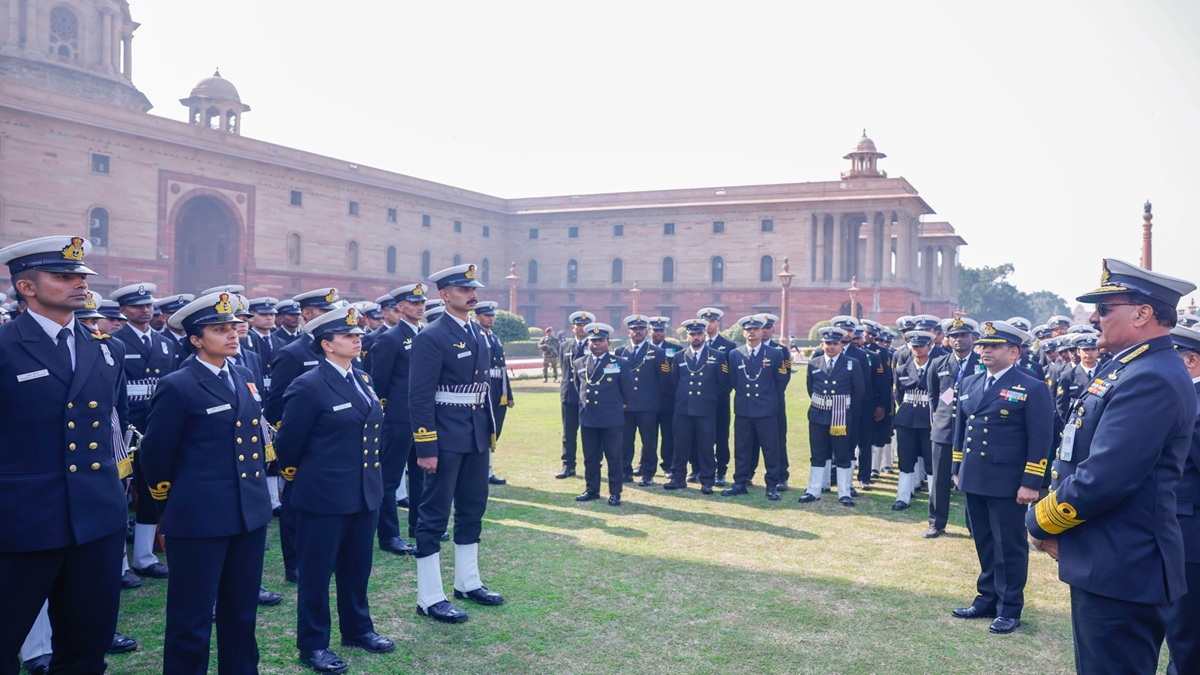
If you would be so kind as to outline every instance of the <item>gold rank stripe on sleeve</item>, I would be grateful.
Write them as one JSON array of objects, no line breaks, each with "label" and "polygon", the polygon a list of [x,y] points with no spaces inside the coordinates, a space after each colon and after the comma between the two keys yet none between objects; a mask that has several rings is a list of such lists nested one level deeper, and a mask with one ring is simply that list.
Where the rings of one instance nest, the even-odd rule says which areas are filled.
[{"label": "gold rank stripe on sleeve", "polygon": [[963,463],[963,452],[955,449],[952,453],[952,462],[957,463]]},{"label": "gold rank stripe on sleeve", "polygon": [[162,481],[155,487],[149,489],[152,498],[157,501],[164,501],[167,499],[169,490],[171,486],[171,483],[167,481]]},{"label": "gold rank stripe on sleeve", "polygon": [[722,372],[727,373],[729,372],[728,364],[727,362],[722,364]]},{"label": "gold rank stripe on sleeve", "polygon": [[1051,492],[1048,496],[1037,503],[1035,510],[1038,525],[1049,534],[1057,535],[1086,521],[1078,519],[1076,510],[1069,503],[1059,503],[1056,492]]},{"label": "gold rank stripe on sleeve", "polygon": [[420,427],[413,435],[414,441],[418,443],[429,442],[433,442],[438,440],[437,431],[428,431],[425,427]]},{"label": "gold rank stripe on sleeve", "polygon": [[280,474],[283,476],[286,481],[293,481],[296,474],[296,467],[285,467],[280,470]]},{"label": "gold rank stripe on sleeve", "polygon": [[1043,459],[1038,463],[1027,462],[1025,468],[1025,473],[1040,477],[1045,475],[1047,464],[1047,459]]},{"label": "gold rank stripe on sleeve", "polygon": [[664,362],[661,366],[661,371],[665,373],[669,373],[670,371],[670,366],[669,362]]}]

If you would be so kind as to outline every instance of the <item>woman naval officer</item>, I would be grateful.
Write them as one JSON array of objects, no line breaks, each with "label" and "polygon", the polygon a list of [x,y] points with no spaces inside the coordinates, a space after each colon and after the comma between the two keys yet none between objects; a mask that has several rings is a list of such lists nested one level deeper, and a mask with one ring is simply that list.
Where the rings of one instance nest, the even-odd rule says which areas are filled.
[{"label": "woman naval officer", "polygon": [[283,395],[283,419],[275,445],[283,476],[291,482],[291,504],[297,513],[298,600],[297,641],[301,661],[320,673],[343,673],[349,665],[330,649],[329,581],[336,571],[338,615],[342,644],[378,653],[393,651],[394,642],[375,633],[367,602],[367,585],[372,566],[373,546],[383,492],[380,459],[383,413],[367,373],[353,366],[361,351],[362,329],[358,327],[358,310],[348,307],[327,312],[307,323],[303,329],[312,335],[311,349],[323,358],[323,362],[295,379]]},{"label": "woman naval officer", "polygon": [[214,607],[218,650],[218,674],[256,673],[259,658],[255,630],[266,530],[272,515],[266,477],[261,399],[250,372],[227,361],[238,349],[234,296],[226,292],[210,293],[187,304],[169,319],[170,327],[186,331],[185,347],[195,356],[157,383],[140,452],[147,483],[162,514],[160,528],[165,537],[172,571],[168,584],[163,672],[169,675],[180,673],[207,674]]}]

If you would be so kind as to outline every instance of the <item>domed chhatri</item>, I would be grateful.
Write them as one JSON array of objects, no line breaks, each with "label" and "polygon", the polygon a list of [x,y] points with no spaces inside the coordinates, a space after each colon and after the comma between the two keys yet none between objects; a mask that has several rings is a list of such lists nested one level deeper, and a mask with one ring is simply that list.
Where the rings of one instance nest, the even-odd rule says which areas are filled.
[{"label": "domed chhatri", "polygon": [[199,97],[223,101],[235,101],[240,103],[240,96],[235,86],[228,80],[221,76],[218,68],[212,76],[201,80],[192,89],[190,97]]},{"label": "domed chhatri", "polygon": [[238,90],[230,81],[222,77],[218,68],[212,76],[201,80],[194,86],[188,98],[180,99],[180,103],[189,108],[189,120],[191,124],[234,134],[240,135],[240,114],[249,111],[251,106],[242,103]]},{"label": "domed chhatri", "polygon": [[874,142],[866,134],[865,128],[854,149],[842,158],[852,161],[850,171],[841,173],[842,180],[866,178],[887,178],[886,172],[879,170],[877,166],[877,161],[887,156],[883,153],[878,151]]}]

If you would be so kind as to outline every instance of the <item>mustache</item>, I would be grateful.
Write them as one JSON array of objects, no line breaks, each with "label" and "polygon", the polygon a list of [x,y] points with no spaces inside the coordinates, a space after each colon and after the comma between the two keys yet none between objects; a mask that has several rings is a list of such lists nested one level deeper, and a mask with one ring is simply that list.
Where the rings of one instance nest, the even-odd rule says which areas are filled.
[{"label": "mustache", "polygon": [[470,307],[474,307],[478,302],[478,300],[474,298],[467,300],[467,305]]}]

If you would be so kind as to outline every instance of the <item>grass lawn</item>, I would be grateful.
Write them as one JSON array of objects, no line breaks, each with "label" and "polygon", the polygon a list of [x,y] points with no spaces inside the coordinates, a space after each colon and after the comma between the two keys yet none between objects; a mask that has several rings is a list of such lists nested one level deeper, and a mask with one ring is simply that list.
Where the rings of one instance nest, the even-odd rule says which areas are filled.
[{"label": "grass lawn", "polygon": [[[611,508],[601,500],[578,505],[572,498],[584,489],[581,478],[559,480],[560,430],[557,385],[522,381],[493,464],[510,483],[492,490],[479,558],[485,584],[507,596],[506,605],[492,609],[465,603],[471,619],[463,625],[443,625],[415,615],[415,560],[376,551],[370,596],[376,631],[397,641],[395,653],[377,656],[339,647],[336,620],[332,648],[351,663],[351,672],[488,673],[744,672],[749,673],[1057,673],[1074,672],[1067,591],[1046,555],[1032,554],[1022,627],[1012,636],[989,635],[986,622],[952,619],[950,609],[971,603],[978,564],[963,522],[963,496],[955,494],[947,536],[925,541],[926,503],[921,496],[907,512],[892,512],[895,478],[861,494],[856,509],[845,508],[829,495],[812,505],[799,505],[796,487],[774,504],[763,497],[761,468],[751,495],[732,498],[701,495],[697,489],[669,493],[660,487],[626,487],[623,506]],[[263,585],[285,595],[281,606],[259,609],[258,638],[264,673],[310,672],[299,665],[295,648],[295,585],[284,583],[276,523],[271,525]],[[147,580],[141,588],[124,592],[119,629],[141,641],[139,651],[110,658],[110,673],[158,673],[161,666],[166,581]],[[794,486],[801,487],[807,476],[806,403],[798,386],[789,397],[790,451]],[[447,592],[451,591],[453,546],[445,546],[442,560]],[[214,635],[212,673],[217,664]]]}]

